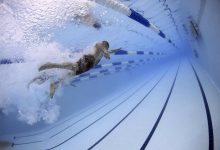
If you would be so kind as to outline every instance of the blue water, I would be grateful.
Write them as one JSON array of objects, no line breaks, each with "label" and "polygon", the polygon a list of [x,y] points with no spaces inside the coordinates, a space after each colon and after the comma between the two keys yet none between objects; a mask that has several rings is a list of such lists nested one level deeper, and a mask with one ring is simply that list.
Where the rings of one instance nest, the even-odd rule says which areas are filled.
[{"label": "blue water", "polygon": [[[54,2],[33,1],[32,6],[25,0],[17,4],[12,0],[7,2],[3,0],[0,4],[0,13],[4,27],[0,32],[3,36],[0,40],[0,46],[3,52],[0,56],[0,71],[2,76],[0,87],[0,150],[2,141],[7,141],[10,145],[4,149],[27,150],[33,149],[38,150],[54,149],[61,150],[82,150],[86,149],[107,150],[135,150],[140,149],[157,150],[161,149],[182,150],[220,150],[220,121],[219,117],[220,95],[216,75],[212,72],[216,68],[207,68],[208,63],[204,62],[203,52],[197,51],[202,41],[196,43],[192,36],[190,27],[183,28],[187,21],[179,19],[190,12],[185,12],[179,1],[150,1],[146,2],[142,0],[136,1],[120,1],[142,15],[162,31],[174,43],[169,43],[167,39],[146,27],[124,15],[113,10],[99,5],[92,5],[86,1],[76,1],[66,2],[62,1]],[[66,81],[64,85],[58,88],[53,99],[48,99],[48,90],[51,79],[41,85],[33,84],[28,90],[27,85],[30,80],[40,74],[37,68],[45,62],[52,62],[76,61],[93,46],[95,42],[105,40],[110,42],[110,49],[123,48],[118,53],[112,54],[110,60],[102,59],[96,67],[81,75]],[[94,15],[102,27],[98,30],[74,18],[75,14],[86,13],[89,8],[89,14]],[[58,78],[64,71],[56,69],[45,72]],[[193,4],[197,10],[197,4]]]}]

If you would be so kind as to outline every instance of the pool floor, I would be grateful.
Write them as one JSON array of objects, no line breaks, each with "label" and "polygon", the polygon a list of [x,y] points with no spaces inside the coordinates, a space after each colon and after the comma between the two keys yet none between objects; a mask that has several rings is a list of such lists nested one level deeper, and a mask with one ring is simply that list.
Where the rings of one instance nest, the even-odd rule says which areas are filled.
[{"label": "pool floor", "polygon": [[17,150],[44,150],[48,149],[67,150],[83,150],[87,149],[102,150],[135,150],[139,149],[144,150],[203,150],[220,149],[220,108],[219,93],[203,69],[196,62],[191,63],[186,59],[172,63],[169,67],[149,73],[145,80],[114,94],[111,99],[107,99],[79,113],[79,115],[70,117],[66,120],[58,123],[48,129],[31,133],[16,135],[12,136],[14,144],[8,149]]}]

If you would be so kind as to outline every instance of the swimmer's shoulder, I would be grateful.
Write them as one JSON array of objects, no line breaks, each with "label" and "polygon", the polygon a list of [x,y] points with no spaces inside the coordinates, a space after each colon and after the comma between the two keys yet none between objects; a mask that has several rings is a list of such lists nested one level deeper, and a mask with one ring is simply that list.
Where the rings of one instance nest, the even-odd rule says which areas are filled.
[{"label": "swimmer's shoulder", "polygon": [[98,51],[102,48],[102,43],[100,42],[99,42],[95,43],[95,44],[88,53],[88,54],[92,55],[96,55]]}]

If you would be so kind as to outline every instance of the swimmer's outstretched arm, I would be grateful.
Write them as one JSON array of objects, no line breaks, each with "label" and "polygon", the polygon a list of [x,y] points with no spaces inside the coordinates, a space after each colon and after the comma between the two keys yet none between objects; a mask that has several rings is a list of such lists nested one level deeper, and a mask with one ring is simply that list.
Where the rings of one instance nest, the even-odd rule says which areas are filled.
[{"label": "swimmer's outstretched arm", "polygon": [[119,48],[115,49],[109,50],[110,55],[112,53],[114,53],[122,49],[123,48]]},{"label": "swimmer's outstretched arm", "polygon": [[65,69],[73,71],[74,69],[74,71],[78,69],[78,65],[75,63],[60,63],[62,64],[54,63],[47,63],[45,64],[41,66],[40,66],[38,70],[40,71],[48,69],[57,68],[61,69]]}]

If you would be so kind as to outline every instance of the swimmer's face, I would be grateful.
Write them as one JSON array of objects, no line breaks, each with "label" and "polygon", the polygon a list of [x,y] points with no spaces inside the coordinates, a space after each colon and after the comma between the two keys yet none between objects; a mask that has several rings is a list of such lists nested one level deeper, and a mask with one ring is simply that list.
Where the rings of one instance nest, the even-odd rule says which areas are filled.
[{"label": "swimmer's face", "polygon": [[109,43],[106,41],[102,41],[103,46],[107,49],[109,49]]}]

